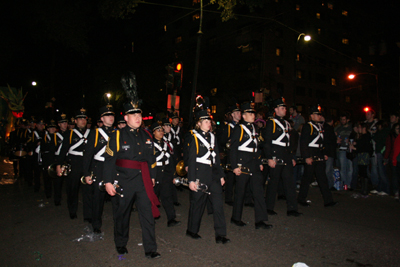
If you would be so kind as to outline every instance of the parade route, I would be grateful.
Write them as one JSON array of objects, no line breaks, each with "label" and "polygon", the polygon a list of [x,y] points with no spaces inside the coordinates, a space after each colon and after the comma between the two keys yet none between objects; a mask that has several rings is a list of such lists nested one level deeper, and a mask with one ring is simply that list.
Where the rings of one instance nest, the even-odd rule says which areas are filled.
[{"label": "parade route", "polygon": [[391,197],[371,196],[367,198],[356,197],[356,191],[339,191],[333,193],[334,199],[340,203],[336,207],[324,208],[319,188],[311,188],[309,194],[312,206],[307,208],[299,206],[299,211],[304,215],[298,218],[286,216],[286,203],[278,200],[275,209],[277,216],[269,216],[269,223],[274,226],[271,230],[254,229],[254,208],[244,207],[243,219],[248,225],[241,228],[230,223],[232,207],[224,205],[228,236],[232,242],[224,245],[215,243],[212,217],[205,212],[199,234],[203,238],[195,241],[185,235],[189,208],[189,195],[187,190],[178,191],[179,202],[183,205],[176,207],[177,219],[183,224],[168,228],[164,209],[160,208],[161,218],[156,221],[156,238],[161,258],[151,260],[144,257],[141,233],[137,212],[132,212],[130,226],[130,237],[127,248],[129,253],[118,257],[113,240],[113,226],[111,202],[105,204],[103,218],[104,239],[92,242],[84,241],[72,241],[83,235],[88,224],[83,222],[81,201],[79,205],[77,220],[71,220],[66,205],[65,186],[61,206],[55,207],[52,199],[46,200],[43,188],[37,194],[20,179],[12,184],[12,164],[6,163],[1,157],[0,170],[1,177],[0,194],[1,205],[0,210],[0,262],[1,266],[285,266],[289,267],[299,261],[311,266],[398,266],[400,252],[398,244],[400,235],[400,204]]}]

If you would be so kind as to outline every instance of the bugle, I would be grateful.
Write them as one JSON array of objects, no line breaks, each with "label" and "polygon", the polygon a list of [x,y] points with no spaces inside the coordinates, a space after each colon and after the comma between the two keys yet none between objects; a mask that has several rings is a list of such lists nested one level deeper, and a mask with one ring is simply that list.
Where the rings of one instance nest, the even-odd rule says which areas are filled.
[{"label": "bugle", "polygon": [[[115,189],[117,194],[121,196],[119,197],[124,197],[123,192],[123,188],[119,185],[117,180],[114,180],[114,183],[112,184],[114,188]],[[100,181],[102,182],[99,182],[99,189],[102,191],[106,191],[105,186],[105,185],[104,181]]]},{"label": "bugle", "polygon": [[[205,184],[200,183],[199,179],[195,179],[197,180],[195,182],[197,186],[197,190],[198,190],[204,193],[209,195],[211,194],[208,190],[208,186]],[[176,177],[175,179],[174,177],[173,183],[177,186],[181,185],[181,184],[185,186],[189,186],[189,182],[190,183],[187,178]]]}]

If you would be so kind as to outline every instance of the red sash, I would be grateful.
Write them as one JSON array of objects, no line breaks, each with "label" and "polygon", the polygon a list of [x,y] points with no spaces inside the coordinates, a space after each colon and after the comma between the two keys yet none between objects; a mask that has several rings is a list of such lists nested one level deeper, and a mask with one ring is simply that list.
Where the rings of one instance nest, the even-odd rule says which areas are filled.
[{"label": "red sash", "polygon": [[143,182],[145,187],[146,192],[152,205],[152,209],[153,217],[156,218],[160,216],[160,213],[157,206],[161,204],[160,203],[157,197],[154,192],[152,181],[150,175],[148,166],[147,162],[142,162],[123,159],[117,159],[116,161],[116,165],[123,168],[137,169],[141,170]]}]

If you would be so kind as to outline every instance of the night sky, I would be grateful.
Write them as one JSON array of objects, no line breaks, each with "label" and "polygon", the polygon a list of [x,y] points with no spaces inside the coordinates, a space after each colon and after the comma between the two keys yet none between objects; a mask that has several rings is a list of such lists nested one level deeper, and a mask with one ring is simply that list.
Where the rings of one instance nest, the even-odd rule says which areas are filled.
[{"label": "night sky", "polygon": [[[136,75],[141,96],[146,104],[144,108],[154,112],[160,111],[161,102],[153,101],[160,94],[159,88],[165,87],[165,67],[169,57],[163,53],[163,46],[158,40],[163,33],[162,29],[163,21],[159,21],[158,13],[162,7],[142,4],[138,6],[135,13],[124,19],[103,18],[112,11],[106,9],[102,14],[99,10],[99,3],[108,1],[88,0],[63,1],[59,0],[24,1],[16,0],[0,4],[0,63],[0,86],[10,85],[27,91],[26,110],[27,115],[38,115],[30,113],[43,113],[44,103],[50,100],[53,95],[56,99],[55,107],[69,114],[82,105],[82,94],[86,95],[84,103],[94,118],[99,107],[105,104],[104,94],[107,92],[118,93],[122,96],[117,102],[114,98],[113,103],[118,107],[123,99],[122,90],[119,81],[121,74],[128,70],[133,71]],[[398,7],[397,1],[380,1],[370,5],[360,1],[355,1],[364,15],[366,27],[370,27],[372,37],[388,39],[393,43],[400,41]],[[30,84],[34,80],[38,82],[38,86],[33,88]],[[171,2],[154,0],[150,2]],[[132,54],[132,42],[134,42],[134,51]]]}]

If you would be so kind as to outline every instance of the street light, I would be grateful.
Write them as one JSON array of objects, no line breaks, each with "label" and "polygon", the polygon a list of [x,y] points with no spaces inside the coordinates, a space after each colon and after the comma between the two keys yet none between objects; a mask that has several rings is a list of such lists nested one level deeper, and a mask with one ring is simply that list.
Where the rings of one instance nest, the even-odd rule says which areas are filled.
[{"label": "street light", "polygon": [[375,76],[376,88],[376,95],[377,107],[379,115],[379,119],[382,119],[382,115],[381,104],[379,98],[379,89],[378,78],[378,74],[370,73],[352,73],[347,76],[348,79],[351,80],[355,79],[356,76],[363,75],[370,75]]},{"label": "street light", "polygon": [[33,85],[31,86],[36,86],[38,84],[34,81],[33,80],[31,84]]},{"label": "street light", "polygon": [[294,89],[293,100],[293,104],[296,105],[296,101],[297,87],[296,89],[297,83],[297,72],[296,68],[297,66],[297,61],[301,60],[300,59],[300,55],[298,52],[297,46],[302,36],[304,36],[303,39],[305,42],[309,42],[311,40],[311,36],[304,33],[300,33],[297,38],[296,45],[295,43],[294,50],[294,56],[295,54],[294,61]]}]

